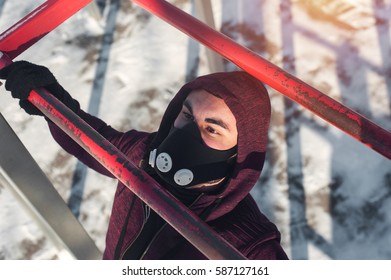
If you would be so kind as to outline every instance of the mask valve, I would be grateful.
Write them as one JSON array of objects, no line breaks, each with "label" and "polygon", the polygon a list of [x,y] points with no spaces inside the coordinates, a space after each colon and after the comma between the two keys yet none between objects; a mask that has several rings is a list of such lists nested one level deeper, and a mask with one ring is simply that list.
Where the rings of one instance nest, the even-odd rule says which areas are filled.
[{"label": "mask valve", "polygon": [[158,155],[156,159],[156,166],[158,169],[160,171],[164,173],[168,172],[171,170],[172,166],[172,160],[169,154],[164,152]]},{"label": "mask valve", "polygon": [[154,150],[150,152],[149,160],[149,164],[154,168],[156,162],[156,168],[161,172],[165,173],[170,171],[172,167],[172,160],[169,154],[164,152],[159,154],[156,158],[157,150],[158,149],[154,149]]},{"label": "mask valve", "polygon": [[188,169],[179,169],[174,175],[174,180],[177,184],[181,186],[185,186],[189,184],[193,181],[194,176],[192,171]]}]

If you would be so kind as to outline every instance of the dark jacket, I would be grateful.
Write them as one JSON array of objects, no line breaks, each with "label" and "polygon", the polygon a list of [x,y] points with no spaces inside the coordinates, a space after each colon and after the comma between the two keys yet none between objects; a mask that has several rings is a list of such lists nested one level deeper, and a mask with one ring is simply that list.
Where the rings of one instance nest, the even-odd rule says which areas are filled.
[{"label": "dark jacket", "polygon": [[[165,139],[181,109],[183,101],[193,89],[203,89],[224,100],[236,118],[238,133],[238,152],[236,164],[230,177],[222,191],[213,194],[207,193],[203,194],[189,208],[198,215],[203,217],[211,227],[249,259],[288,259],[280,244],[280,234],[276,226],[261,213],[249,192],[258,180],[264,163],[268,136],[268,129],[271,111],[269,98],[265,87],[258,81],[246,73],[239,72],[217,73],[200,77],[182,87],[170,103],[164,115],[158,131],[154,133],[148,133],[132,130],[125,133],[117,131],[99,119],[79,110],[77,114],[119,149],[133,162],[144,169],[148,170],[145,160],[151,150],[155,148]],[[150,215],[149,209],[123,184],[119,183],[116,191],[106,239],[106,248],[104,254],[104,259],[121,258],[135,247],[135,241],[149,216],[159,221],[157,215]],[[149,238],[147,247],[139,257],[145,259],[205,259],[205,256],[182,237],[170,225],[163,223],[147,231],[153,233]],[[92,169],[108,176],[114,177],[59,129],[53,124],[48,122],[53,136],[56,140],[65,150],[74,155]]]}]

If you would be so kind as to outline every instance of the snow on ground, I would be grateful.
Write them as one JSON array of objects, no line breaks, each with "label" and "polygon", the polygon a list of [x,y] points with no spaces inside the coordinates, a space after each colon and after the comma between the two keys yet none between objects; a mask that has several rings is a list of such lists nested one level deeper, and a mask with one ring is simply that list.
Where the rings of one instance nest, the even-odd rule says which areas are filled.
[{"label": "snow on ground", "polygon": [[[273,109],[268,156],[263,172],[253,193],[261,209],[277,224],[282,234],[282,243],[291,259],[391,259],[391,166],[390,161],[298,105],[289,101],[269,87]],[[212,0],[217,27],[224,33],[328,95],[360,113],[390,131],[391,86],[390,77],[391,62],[390,58],[391,48],[390,19],[391,1],[282,0],[278,1],[254,0]],[[134,128],[151,131],[156,129],[167,104],[189,75],[188,69],[196,70],[197,75],[208,73],[203,46],[197,50],[187,36],[128,1],[123,0],[117,18],[117,23],[98,113],[101,118],[119,130]],[[49,67],[60,82],[81,104],[84,109],[88,108],[106,19],[110,11],[107,4],[101,19],[90,7],[82,10],[19,57]],[[0,97],[0,110],[65,201],[69,198],[76,161],[61,150],[51,138],[41,117],[28,117],[2,87]],[[0,259],[60,259],[67,258],[48,238],[13,197],[6,187],[0,184]],[[116,181],[88,171],[79,220],[102,251]],[[44,1],[26,1],[22,4],[6,0],[0,18],[0,30],[4,30]],[[190,1],[171,1],[188,12],[192,11]],[[232,64],[226,63],[227,70],[235,69]],[[198,56],[200,60],[198,65],[191,64]]]}]

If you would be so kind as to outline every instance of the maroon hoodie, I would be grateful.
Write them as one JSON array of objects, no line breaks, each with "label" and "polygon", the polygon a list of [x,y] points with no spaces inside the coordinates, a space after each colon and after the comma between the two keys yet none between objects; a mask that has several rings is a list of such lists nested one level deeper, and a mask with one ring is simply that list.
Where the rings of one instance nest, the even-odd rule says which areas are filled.
[{"label": "maroon hoodie", "polygon": [[[236,164],[231,174],[220,192],[202,194],[189,208],[204,219],[211,227],[249,259],[288,259],[280,244],[280,234],[276,226],[262,214],[249,193],[258,180],[264,163],[268,137],[268,129],[271,111],[269,98],[265,87],[257,80],[245,72],[238,71],[226,73],[216,73],[200,77],[182,87],[170,103],[164,115],[158,131],[154,133],[148,133],[132,130],[125,133],[117,131],[100,120],[80,110],[78,114],[101,134],[129,157],[129,159],[147,171],[152,172],[145,163],[150,151],[158,146],[167,136],[182,107],[183,102],[193,89],[203,89],[224,100],[236,118],[238,134],[238,151]],[[116,191],[106,239],[106,248],[104,254],[104,259],[122,258],[133,250],[138,250],[136,239],[147,235],[147,245],[142,246],[141,259],[205,259],[204,255],[195,248],[169,225],[149,213],[150,209],[127,188],[120,182]],[[93,169],[108,176],[114,177],[72,140],[53,124],[48,122],[54,138],[63,148]],[[152,216],[159,222],[156,226],[146,223]]]}]

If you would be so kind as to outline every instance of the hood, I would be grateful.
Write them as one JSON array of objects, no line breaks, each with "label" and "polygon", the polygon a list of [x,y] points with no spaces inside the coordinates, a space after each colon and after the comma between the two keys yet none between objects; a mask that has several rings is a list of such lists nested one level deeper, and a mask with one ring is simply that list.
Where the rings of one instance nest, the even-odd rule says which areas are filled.
[{"label": "hood", "polygon": [[163,117],[158,131],[151,145],[151,150],[157,147],[167,136],[176,118],[181,110],[183,102],[191,91],[197,89],[203,89],[216,96],[224,100],[236,118],[238,134],[238,151],[236,164],[230,177],[221,193],[210,195],[206,194],[191,207],[196,213],[200,213],[202,210],[218,201],[219,203],[208,217],[207,221],[215,219],[231,211],[239,202],[245,198],[256,183],[260,175],[264,162],[268,139],[268,130],[270,119],[271,109],[269,97],[266,89],[262,83],[247,73],[242,71],[236,71],[234,72],[227,72],[215,73],[199,77],[183,86],[178,92],[169,104]]}]

